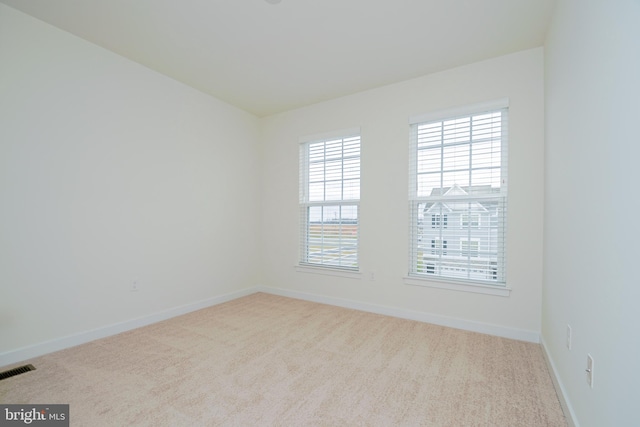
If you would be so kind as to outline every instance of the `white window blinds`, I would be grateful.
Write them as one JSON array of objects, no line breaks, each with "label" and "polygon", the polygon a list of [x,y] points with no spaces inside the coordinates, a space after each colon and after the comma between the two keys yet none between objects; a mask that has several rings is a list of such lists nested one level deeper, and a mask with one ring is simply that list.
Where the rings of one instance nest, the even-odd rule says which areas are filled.
[{"label": "white window blinds", "polygon": [[[443,114],[436,118],[420,117],[410,120],[410,148],[411,152],[409,197],[410,203],[410,276],[438,278],[499,285],[506,284],[507,157],[508,110],[506,100],[495,104],[470,108],[471,112],[453,112]],[[433,242],[447,242],[446,246]]]},{"label": "white window blinds", "polygon": [[358,270],[359,202],[360,196],[360,138],[358,129],[357,133],[351,132],[344,136],[321,139],[301,143],[300,151],[300,265],[321,266]]}]

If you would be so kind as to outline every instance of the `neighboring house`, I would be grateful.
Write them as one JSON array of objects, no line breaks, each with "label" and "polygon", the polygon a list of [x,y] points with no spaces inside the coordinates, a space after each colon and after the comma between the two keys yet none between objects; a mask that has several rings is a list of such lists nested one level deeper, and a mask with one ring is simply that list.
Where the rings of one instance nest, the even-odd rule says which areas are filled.
[{"label": "neighboring house", "polygon": [[[432,190],[431,197],[443,199],[435,202],[425,202],[421,208],[422,218],[419,218],[419,249],[422,253],[423,264],[422,273],[470,279],[497,281],[497,274],[499,243],[498,234],[504,231],[504,221],[500,218],[503,208],[499,197],[500,189],[488,185],[484,186],[461,187],[455,183],[452,187],[436,188]],[[474,200],[475,195],[489,196],[484,201],[482,197]]]}]

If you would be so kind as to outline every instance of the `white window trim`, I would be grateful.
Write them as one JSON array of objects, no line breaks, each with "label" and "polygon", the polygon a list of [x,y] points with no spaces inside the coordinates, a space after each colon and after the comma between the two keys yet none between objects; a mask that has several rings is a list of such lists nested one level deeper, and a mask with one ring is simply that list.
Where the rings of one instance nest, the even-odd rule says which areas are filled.
[{"label": "white window trim", "polygon": [[431,113],[413,115],[409,117],[409,124],[411,125],[425,122],[443,120],[456,116],[472,115],[481,112],[489,110],[497,110],[507,108],[509,107],[509,98],[503,98],[492,101],[461,107],[446,109]]},{"label": "white window trim", "polygon": [[294,267],[295,271],[302,273],[316,274],[347,278],[352,279],[362,279],[362,273],[358,271],[351,269],[346,269],[340,268],[333,266],[320,266],[300,264],[295,266]]},{"label": "white window trim", "polygon": [[333,138],[340,139],[347,138],[355,136],[361,136],[361,131],[360,127],[353,127],[340,130],[318,133],[304,136],[299,138],[299,143],[302,144],[318,141],[324,140],[335,139]]},{"label": "white window trim", "polygon": [[[489,283],[485,284],[471,280],[467,281],[458,279],[439,276],[413,276],[411,274],[403,278],[404,283],[408,285],[422,286],[443,289],[508,297],[510,295],[511,289],[506,282],[493,284]],[[409,125],[419,124],[425,122],[444,120],[458,116],[472,115],[480,113],[484,111],[505,109],[509,108],[509,98],[503,98],[483,103],[448,109],[430,113],[413,115],[409,117]],[[502,148],[503,160],[507,160],[508,156],[508,144]],[[504,189],[507,190],[507,182]],[[503,256],[506,258],[506,251]],[[506,268],[504,273],[506,276]]]},{"label": "white window trim", "polygon": [[[315,205],[355,205],[358,210],[358,228],[357,243],[358,261],[356,267],[342,267],[338,265],[307,263],[300,258],[296,267],[296,271],[308,273],[314,273],[353,278],[358,278],[360,270],[359,255],[359,228],[360,206],[360,198],[343,200],[311,202],[308,201],[308,190],[309,180],[308,171],[306,171],[304,176],[300,175],[300,201],[299,206],[312,204]],[[361,148],[361,129],[358,127],[313,134],[305,136],[299,138],[299,146],[335,139],[346,139],[354,137],[360,138],[360,150]],[[302,168],[302,164],[298,166]],[[301,235],[298,239],[302,239]]]},{"label": "white window trim", "polygon": [[476,283],[452,280],[436,276],[432,278],[428,278],[409,276],[405,276],[403,279],[404,284],[408,285],[434,288],[457,291],[499,296],[506,297],[510,296],[511,288],[507,286],[493,285],[485,285]]}]

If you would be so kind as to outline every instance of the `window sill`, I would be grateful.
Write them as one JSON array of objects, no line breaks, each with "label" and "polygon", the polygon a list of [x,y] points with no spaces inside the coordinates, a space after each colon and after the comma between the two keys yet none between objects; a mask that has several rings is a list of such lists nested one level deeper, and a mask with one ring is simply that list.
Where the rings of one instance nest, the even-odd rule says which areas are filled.
[{"label": "window sill", "polygon": [[363,274],[356,270],[349,270],[337,268],[325,267],[318,267],[303,265],[298,265],[294,267],[297,272],[306,273],[326,275],[333,276],[341,277],[353,279],[361,279]]},{"label": "window sill", "polygon": [[404,283],[408,285],[430,287],[434,288],[458,291],[476,293],[506,297],[510,296],[511,288],[504,286],[498,286],[478,284],[463,282],[450,281],[445,279],[433,278],[434,279],[410,276],[403,278]]}]

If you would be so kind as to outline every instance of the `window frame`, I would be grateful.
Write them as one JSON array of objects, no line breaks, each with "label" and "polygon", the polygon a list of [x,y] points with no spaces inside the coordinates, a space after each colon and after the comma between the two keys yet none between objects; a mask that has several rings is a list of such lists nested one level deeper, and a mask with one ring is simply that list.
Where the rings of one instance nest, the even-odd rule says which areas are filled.
[{"label": "window frame", "polygon": [[[359,261],[360,203],[361,177],[361,151],[362,141],[359,127],[304,137],[299,140],[299,153],[300,157],[299,172],[300,247],[296,270],[303,272],[335,275],[353,278],[359,277],[360,266]],[[324,186],[323,194],[320,199],[311,188],[314,182],[310,177],[313,173],[311,169],[314,163],[322,169],[323,179],[315,182]],[[319,258],[310,252],[312,236],[311,225],[320,226],[320,237],[315,239],[314,246],[321,248]],[[326,145],[340,140],[341,148],[341,156],[328,158]],[[310,147],[324,143],[323,160],[311,160]],[[335,165],[336,161],[340,161],[340,179],[326,179],[329,173],[336,174],[336,168],[329,172],[330,163]],[[344,197],[348,190],[345,185],[345,181],[357,181],[357,187],[350,187],[357,193],[357,197]],[[328,247],[335,243],[336,247],[330,250],[338,250],[337,262],[332,262],[325,253]],[[337,210],[338,214],[335,221],[330,221],[325,218],[325,209]],[[332,184],[334,195],[337,189],[334,184],[339,183],[340,197],[328,197],[328,183]],[[350,220],[346,221],[343,215],[345,209],[355,210],[355,222]],[[352,150],[356,140],[357,154],[345,155],[345,142]],[[331,225],[337,230],[330,238],[326,227]],[[317,212],[321,212],[320,219],[312,222],[311,216],[318,217]],[[347,172],[352,174],[349,178],[344,177]],[[350,165],[345,168],[346,161]]]},{"label": "window frame", "polygon": [[[409,274],[404,278],[405,284],[428,286],[505,296],[509,295],[510,289],[507,285],[506,250],[507,238],[506,234],[508,175],[508,137],[509,103],[508,98],[482,104],[441,111],[436,113],[419,115],[410,117],[410,177],[409,208],[410,212],[409,255]],[[498,193],[500,197],[502,213],[498,220],[498,261],[489,263],[485,266],[487,280],[482,280],[472,277],[475,267],[468,263],[467,277],[454,277],[435,273],[437,267],[428,271],[427,265],[433,261],[430,257],[419,258],[418,249],[425,238],[429,241],[433,238],[420,234],[426,225],[417,212],[419,203],[426,200],[432,202],[441,201],[447,198],[418,197],[417,191],[418,167],[418,155],[417,136],[413,136],[419,125],[439,121],[443,122],[467,116],[471,117],[495,111],[505,111],[501,123],[500,150],[500,189]],[[476,240],[473,236],[474,231],[485,226],[480,214],[468,213],[466,225],[461,215],[459,221],[460,229],[468,232],[467,240]],[[452,240],[445,227],[441,226],[439,238],[443,240]],[[478,252],[483,252],[482,243],[478,241]],[[451,227],[451,217],[449,216],[447,225]],[[419,264],[423,264],[423,271],[419,271]],[[444,173],[445,169],[441,168],[440,173]],[[470,163],[474,160],[470,155]],[[468,200],[475,200],[472,196]],[[500,273],[495,273],[498,268]]]}]

